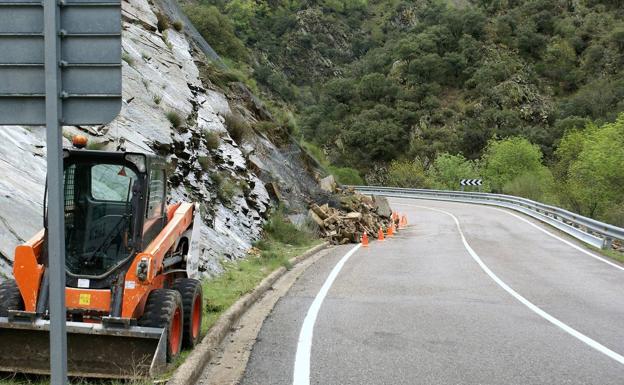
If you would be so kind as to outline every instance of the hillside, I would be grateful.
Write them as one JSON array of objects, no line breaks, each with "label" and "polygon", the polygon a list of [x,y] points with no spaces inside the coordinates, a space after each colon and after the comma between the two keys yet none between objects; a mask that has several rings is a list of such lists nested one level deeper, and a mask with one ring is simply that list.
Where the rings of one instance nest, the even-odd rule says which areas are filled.
[{"label": "hillside", "polygon": [[[198,202],[201,207],[201,272],[208,276],[222,271],[220,260],[242,258],[262,235],[263,227],[271,209],[282,203],[289,214],[308,211],[304,201],[319,192],[309,161],[296,144],[276,135],[256,129],[261,124],[272,127],[273,118],[264,105],[243,85],[216,69],[181,30],[181,26],[165,14],[159,3],[152,3],[145,0],[123,1],[123,106],[120,116],[106,127],[64,127],[65,147],[70,145],[69,138],[76,134],[86,135],[89,139],[88,148],[113,151],[122,149],[162,155],[167,158],[171,201]],[[8,127],[0,131],[0,215],[0,275],[10,275],[14,247],[37,233],[42,227],[43,199],[45,179],[45,129],[38,127]]]},{"label": "hillside", "polygon": [[[492,191],[506,192],[560,204],[583,213],[623,224],[624,216],[611,217],[609,213],[621,212],[622,199],[592,198],[607,188],[611,197],[624,189],[622,172],[604,169],[604,176],[591,183],[592,176],[578,170],[588,168],[590,154],[569,160],[558,147],[567,131],[566,144],[576,138],[575,150],[581,153],[586,126],[599,127],[614,121],[624,109],[624,2],[620,0],[454,1],[405,1],[341,0],[301,1],[203,0],[185,4],[188,14],[209,42],[260,91],[294,113],[298,124],[292,130],[320,160],[337,167],[349,167],[358,171],[369,183],[389,183],[419,187],[458,188],[447,176],[485,176]],[[509,166],[494,166],[495,144],[511,137]],[[594,164],[615,163],[620,154],[617,150],[612,159]],[[529,149],[531,161],[523,161],[522,149]],[[513,170],[502,176],[497,170]]]}]

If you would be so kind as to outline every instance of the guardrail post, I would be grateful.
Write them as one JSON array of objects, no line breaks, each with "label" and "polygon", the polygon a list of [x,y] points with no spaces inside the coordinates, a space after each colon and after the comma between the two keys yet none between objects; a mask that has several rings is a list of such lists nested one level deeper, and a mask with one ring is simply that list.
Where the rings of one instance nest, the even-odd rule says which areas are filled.
[{"label": "guardrail post", "polygon": [[608,237],[604,239],[603,249],[612,249],[613,243],[613,239]]}]

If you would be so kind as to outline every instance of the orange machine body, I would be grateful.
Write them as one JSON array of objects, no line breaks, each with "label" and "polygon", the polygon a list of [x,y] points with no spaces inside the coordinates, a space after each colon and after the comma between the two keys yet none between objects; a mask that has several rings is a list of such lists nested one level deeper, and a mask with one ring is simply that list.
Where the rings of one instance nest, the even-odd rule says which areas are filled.
[{"label": "orange machine body", "polygon": [[[166,226],[154,240],[149,244],[145,250],[137,255],[134,260],[125,277],[124,293],[122,312],[122,318],[136,318],[142,313],[145,302],[150,292],[156,288],[163,287],[166,278],[162,275],[162,263],[167,253],[173,248],[180,237],[191,225],[193,221],[193,217],[194,205],[189,203],[184,203],[169,208],[173,213],[168,212],[171,218]],[[137,277],[137,267],[142,260],[146,260],[149,266],[146,280],[142,281]]]},{"label": "orange machine body", "polygon": [[[194,205],[189,203],[178,203],[168,207],[168,223],[158,236],[150,243],[144,251],[138,253],[135,257],[125,276],[125,280],[122,313],[122,318],[137,318],[141,315],[145,303],[150,292],[165,285],[166,277],[162,273],[162,263],[166,255],[175,245],[181,235],[189,229],[193,221]],[[39,259],[44,239],[44,230],[24,244],[17,246],[15,253],[13,272],[25,305],[24,309],[28,312],[35,312],[42,277],[45,270],[44,265],[39,263]],[[66,290],[66,305],[68,309],[90,310],[106,313],[111,311],[111,289],[68,288]],[[137,276],[137,266],[143,260],[148,261],[149,266],[147,278],[142,282]]]}]

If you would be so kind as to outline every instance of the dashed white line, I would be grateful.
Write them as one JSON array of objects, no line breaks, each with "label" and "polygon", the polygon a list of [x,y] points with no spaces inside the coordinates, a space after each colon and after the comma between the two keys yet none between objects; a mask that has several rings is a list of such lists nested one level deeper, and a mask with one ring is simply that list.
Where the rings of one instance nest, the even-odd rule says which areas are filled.
[{"label": "dashed white line", "polygon": [[417,207],[442,213],[451,217],[454,221],[461,237],[464,247],[485,273],[496,283],[508,293],[531,310],[538,315],[589,346],[619,363],[624,365],[624,357],[564,323],[538,307],[518,293],[503,281],[495,274],[490,269],[481,259],[478,254],[474,251],[467,241],[461,228],[458,218],[453,214],[443,210],[423,206],[407,204],[410,206]]},{"label": "dashed white line", "polygon": [[314,325],[322,304],[330,288],[347,260],[361,247],[361,243],[354,247],[345,255],[341,259],[334,267],[309,308],[305,318],[300,332],[295,359],[293,381],[293,385],[310,385],[310,362],[312,342]]}]

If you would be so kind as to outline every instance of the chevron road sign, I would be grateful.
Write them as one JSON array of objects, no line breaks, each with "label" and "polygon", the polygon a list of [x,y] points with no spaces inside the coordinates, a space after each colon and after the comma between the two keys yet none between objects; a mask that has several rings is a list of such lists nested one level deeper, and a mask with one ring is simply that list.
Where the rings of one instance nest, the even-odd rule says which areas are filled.
[{"label": "chevron road sign", "polygon": [[480,179],[463,179],[460,181],[460,185],[463,186],[481,186],[482,184],[482,180]]}]

